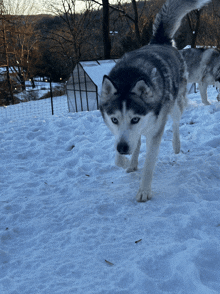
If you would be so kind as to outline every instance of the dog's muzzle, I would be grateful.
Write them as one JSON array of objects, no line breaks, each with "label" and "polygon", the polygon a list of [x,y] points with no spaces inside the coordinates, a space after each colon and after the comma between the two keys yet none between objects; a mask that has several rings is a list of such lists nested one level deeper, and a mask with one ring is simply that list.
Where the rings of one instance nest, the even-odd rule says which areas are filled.
[{"label": "dog's muzzle", "polygon": [[129,146],[126,142],[122,141],[121,143],[120,141],[117,145],[117,150],[120,154],[124,155],[129,154]]}]

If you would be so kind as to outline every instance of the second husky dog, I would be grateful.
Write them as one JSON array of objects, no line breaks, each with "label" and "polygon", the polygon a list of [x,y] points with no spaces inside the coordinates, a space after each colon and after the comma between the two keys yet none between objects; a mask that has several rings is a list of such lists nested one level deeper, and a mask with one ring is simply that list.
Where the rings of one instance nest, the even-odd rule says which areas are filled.
[{"label": "second husky dog", "polygon": [[[220,78],[220,52],[216,49],[191,48],[180,50],[185,60],[187,65],[188,77],[188,83],[199,83],[199,89],[202,101],[205,105],[209,105],[210,103],[207,98],[207,89],[208,85],[214,85],[219,86]],[[219,101],[219,94],[217,98]]]},{"label": "second husky dog", "polygon": [[[186,104],[186,96],[187,74],[184,61],[180,52],[172,46],[172,38],[179,27],[182,19],[186,14],[192,10],[200,8],[210,0],[168,0],[157,15],[153,27],[153,35],[150,44],[132,52],[125,54],[117,63],[108,76],[104,76],[101,95],[100,109],[105,122],[115,136],[116,158],[116,165],[126,168],[128,173],[137,170],[139,152],[141,143],[141,135],[146,136],[147,152],[140,185],[139,190],[136,197],[137,201],[146,201],[152,197],[151,186],[153,174],[161,140],[169,113],[173,119],[173,146],[175,154],[180,152],[179,123],[182,112]],[[124,155],[132,154],[130,162]]]}]

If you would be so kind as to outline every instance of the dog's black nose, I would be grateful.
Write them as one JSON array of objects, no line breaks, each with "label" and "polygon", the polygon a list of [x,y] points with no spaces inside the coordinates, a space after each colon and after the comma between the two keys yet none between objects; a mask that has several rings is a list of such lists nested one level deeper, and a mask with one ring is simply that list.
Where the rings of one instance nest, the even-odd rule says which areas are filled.
[{"label": "dog's black nose", "polygon": [[127,143],[125,142],[122,142],[118,143],[117,147],[117,151],[121,154],[128,154],[129,152],[129,147]]}]

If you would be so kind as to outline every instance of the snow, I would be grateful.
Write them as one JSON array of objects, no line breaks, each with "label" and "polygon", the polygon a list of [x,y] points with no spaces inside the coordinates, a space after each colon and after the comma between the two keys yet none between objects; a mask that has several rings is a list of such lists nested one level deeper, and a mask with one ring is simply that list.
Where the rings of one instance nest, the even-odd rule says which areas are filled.
[{"label": "snow", "polygon": [[94,83],[95,84],[96,84],[98,88],[98,92],[100,95],[101,91],[103,78],[103,76],[108,74],[115,65],[117,61],[117,59],[115,60],[98,60],[98,62],[95,61],[81,62],[80,63],[85,71]]},{"label": "snow", "polygon": [[142,144],[138,171],[128,174],[122,169],[114,165],[114,139],[104,123],[99,111],[29,117],[15,118],[4,117],[0,119],[1,126],[0,137],[0,294],[70,294],[74,293],[85,294],[159,294],[163,293],[184,294],[220,294],[220,288],[220,105],[216,99],[217,91],[211,86],[207,92],[212,105],[203,106],[199,93],[189,95],[189,105],[183,115],[180,125],[181,152],[178,156],[174,154],[172,148],[172,121],[169,119],[164,133],[152,184],[153,199],[145,203],[136,202],[135,197],[139,184],[145,156],[145,144]]}]

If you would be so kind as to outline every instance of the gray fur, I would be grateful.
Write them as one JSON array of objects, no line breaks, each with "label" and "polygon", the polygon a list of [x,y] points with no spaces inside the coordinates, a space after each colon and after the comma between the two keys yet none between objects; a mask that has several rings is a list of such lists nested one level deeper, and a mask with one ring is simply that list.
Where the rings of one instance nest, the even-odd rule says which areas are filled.
[{"label": "gray fur", "polygon": [[[207,89],[208,85],[215,85],[219,87],[220,77],[220,52],[216,49],[191,48],[187,49],[180,50],[181,54],[182,54],[187,66],[188,76],[188,83],[198,83],[201,97],[202,101],[205,105],[209,105],[210,103],[207,98]],[[219,100],[219,96],[216,98]]]},{"label": "gray fur", "polygon": [[[108,76],[105,76],[103,80],[100,108],[104,121],[115,136],[116,157],[115,160],[116,165],[126,168],[128,173],[137,169],[141,140],[141,135],[146,136],[147,151],[146,160],[143,168],[142,177],[139,190],[136,197],[137,201],[146,201],[151,198],[151,186],[154,168],[159,150],[160,143],[169,113],[173,120],[173,148],[175,153],[180,153],[179,123],[183,109],[186,105],[186,95],[187,75],[186,66],[181,53],[176,48],[172,47],[171,39],[179,26],[181,20],[184,15],[193,9],[201,7],[201,3],[207,3],[207,0],[200,1],[192,0],[168,0],[163,7],[157,16],[154,26],[154,34],[149,45],[135,51],[125,54],[117,63]],[[132,156],[130,161],[125,157],[129,154]]]},{"label": "gray fur", "polygon": [[[164,31],[164,35],[169,39],[172,39],[179,27],[182,19],[186,14],[195,9],[199,9],[210,1],[211,0],[167,0],[160,11],[157,15],[155,21],[153,25],[153,36],[157,36],[158,31],[160,31],[162,25]],[[158,39],[157,43],[161,41]]]}]

